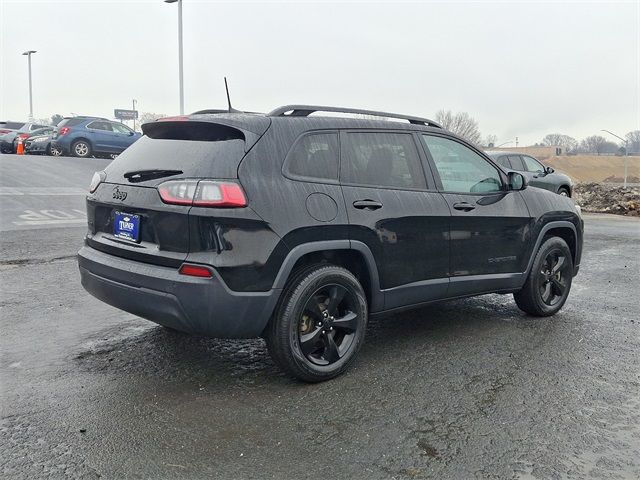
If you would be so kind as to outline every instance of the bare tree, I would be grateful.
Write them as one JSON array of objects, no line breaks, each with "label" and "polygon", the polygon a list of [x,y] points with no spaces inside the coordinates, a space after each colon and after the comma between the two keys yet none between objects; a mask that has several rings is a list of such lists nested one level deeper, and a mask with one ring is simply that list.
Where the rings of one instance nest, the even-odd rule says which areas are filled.
[{"label": "bare tree", "polygon": [[541,143],[546,146],[559,146],[563,148],[567,152],[575,150],[578,146],[578,142],[574,138],[563,134],[557,133],[545,135]]},{"label": "bare tree", "polygon": [[628,145],[627,147],[629,152],[633,152],[636,153],[640,152],[640,130],[637,130],[627,133],[625,137],[628,141]]},{"label": "bare tree", "polygon": [[446,129],[454,133],[472,143],[477,144],[481,144],[481,135],[478,126],[478,122],[466,112],[453,113],[449,110],[441,110],[436,113],[435,121],[439,123]]},{"label": "bare tree", "polygon": [[51,116],[51,125],[57,126],[63,119],[64,118],[62,115],[58,114],[55,114]]},{"label": "bare tree", "polygon": [[580,144],[580,150],[586,153],[595,153],[599,155],[605,151],[606,146],[609,142],[603,137],[599,135],[593,135],[584,139]]}]

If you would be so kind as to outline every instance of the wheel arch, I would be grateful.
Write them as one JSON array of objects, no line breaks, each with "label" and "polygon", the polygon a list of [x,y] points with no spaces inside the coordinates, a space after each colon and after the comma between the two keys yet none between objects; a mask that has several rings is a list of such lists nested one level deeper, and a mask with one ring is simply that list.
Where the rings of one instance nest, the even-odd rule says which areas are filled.
[{"label": "wheel arch", "polygon": [[533,262],[536,253],[545,239],[546,237],[556,236],[562,238],[568,245],[572,255],[573,264],[575,269],[578,252],[578,238],[576,228],[573,223],[566,221],[555,221],[546,224],[542,227],[530,256],[526,272],[524,272],[528,275],[532,267]]},{"label": "wheel arch", "polygon": [[362,242],[346,240],[331,240],[302,244],[292,249],[285,259],[277,275],[273,285],[273,289],[283,289],[293,272],[308,265],[330,263],[347,269],[360,281],[367,297],[370,311],[374,312],[383,309],[384,301],[383,292],[380,291],[379,280],[377,268],[373,255],[368,247]]},{"label": "wheel arch", "polygon": [[570,185],[568,184],[563,183],[559,185],[557,189],[557,193],[561,192],[560,191],[560,190],[565,189],[568,193],[569,198],[571,198],[572,194],[572,190]]}]

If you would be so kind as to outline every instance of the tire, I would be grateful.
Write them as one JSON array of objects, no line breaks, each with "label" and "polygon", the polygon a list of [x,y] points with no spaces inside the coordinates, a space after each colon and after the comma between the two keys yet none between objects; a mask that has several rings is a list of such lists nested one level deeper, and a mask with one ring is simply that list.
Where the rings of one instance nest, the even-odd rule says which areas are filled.
[{"label": "tire", "polygon": [[71,154],[76,157],[87,158],[91,156],[91,146],[88,141],[82,140],[78,140],[72,144],[71,149]]},{"label": "tire", "polygon": [[275,363],[289,375],[306,382],[319,382],[328,380],[341,374],[351,365],[364,340],[368,311],[366,299],[362,286],[352,273],[345,269],[334,265],[314,265],[296,272],[287,284],[280,302],[265,331],[265,338],[269,352]]},{"label": "tire", "polygon": [[57,147],[49,146],[49,155],[54,156],[60,156],[62,155],[62,151],[61,149]]},{"label": "tire", "polygon": [[566,301],[570,291],[573,275],[573,264],[571,252],[567,244],[561,237],[548,237],[541,245],[534,259],[531,270],[522,289],[514,294],[514,298],[517,305],[523,312],[536,316],[551,316],[558,312],[563,306]]},{"label": "tire", "polygon": [[566,187],[560,187],[557,193],[562,196],[570,197],[570,192],[568,188]]}]

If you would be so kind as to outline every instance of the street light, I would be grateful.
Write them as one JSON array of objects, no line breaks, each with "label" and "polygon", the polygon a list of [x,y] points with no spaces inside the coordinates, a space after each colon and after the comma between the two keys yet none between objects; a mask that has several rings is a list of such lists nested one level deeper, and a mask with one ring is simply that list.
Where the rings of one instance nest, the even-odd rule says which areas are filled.
[{"label": "street light", "polygon": [[613,136],[625,142],[625,152],[624,173],[624,187],[627,187],[627,183],[628,163],[628,139],[623,138],[607,130],[603,129],[601,131],[608,133]]},{"label": "street light", "polygon": [[134,110],[133,119],[133,129],[135,132],[136,124],[136,116],[135,112],[136,110],[136,106],[137,100],[135,99],[132,100],[133,112]]},{"label": "street light", "polygon": [[178,3],[178,33],[179,55],[179,84],[180,106],[180,114],[183,115],[184,113],[184,96],[183,73],[183,46],[182,23],[182,0],[163,0],[167,3]]},{"label": "street light", "polygon": [[32,90],[32,80],[31,57],[32,53],[33,54],[37,52],[33,50],[29,50],[21,54],[28,57],[28,64],[29,86],[29,121],[33,121],[33,113]]}]

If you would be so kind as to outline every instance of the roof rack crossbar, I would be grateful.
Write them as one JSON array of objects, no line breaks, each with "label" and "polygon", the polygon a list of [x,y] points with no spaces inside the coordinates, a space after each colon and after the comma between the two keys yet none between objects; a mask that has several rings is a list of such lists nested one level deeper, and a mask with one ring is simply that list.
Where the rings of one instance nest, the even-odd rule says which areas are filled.
[{"label": "roof rack crossbar", "polygon": [[368,115],[405,120],[412,124],[422,125],[442,128],[441,125],[431,120],[424,118],[406,115],[384,112],[369,110],[339,107],[304,105],[286,105],[275,109],[268,113],[267,116],[300,116],[305,117],[315,112],[331,112]]}]

